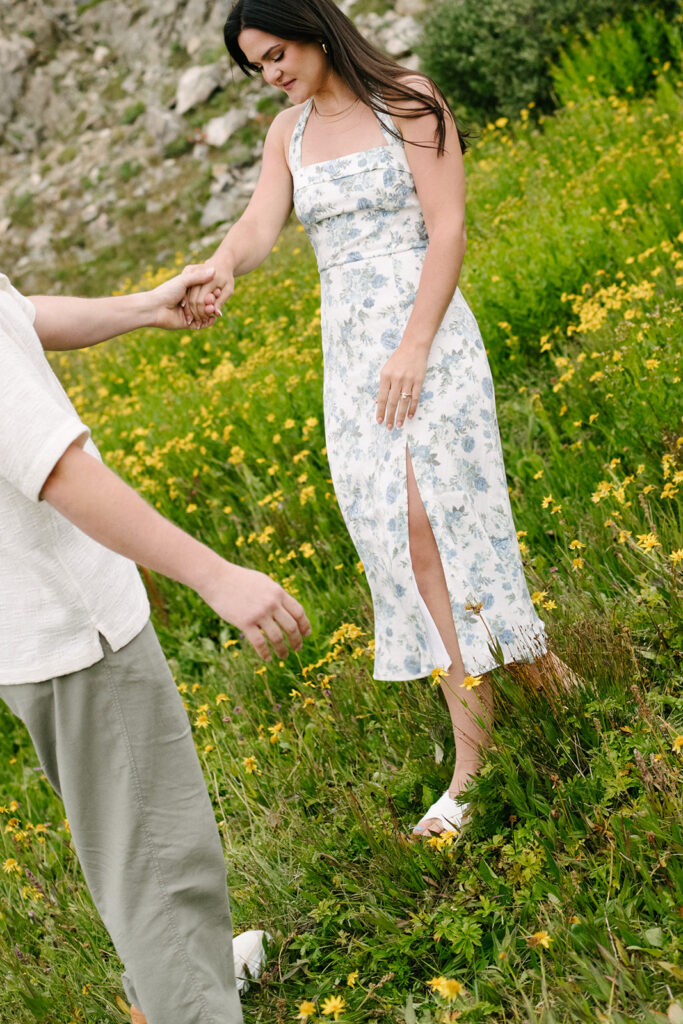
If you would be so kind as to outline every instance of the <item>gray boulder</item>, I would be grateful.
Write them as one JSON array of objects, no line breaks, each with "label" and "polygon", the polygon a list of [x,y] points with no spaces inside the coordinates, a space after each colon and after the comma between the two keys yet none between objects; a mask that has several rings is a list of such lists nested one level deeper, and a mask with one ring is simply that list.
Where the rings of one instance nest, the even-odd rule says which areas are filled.
[{"label": "gray boulder", "polygon": [[242,108],[234,107],[225,114],[212,119],[205,125],[203,134],[205,142],[210,146],[218,148],[222,147],[234,133],[245,125],[249,119],[249,114]]},{"label": "gray boulder", "polygon": [[202,66],[194,66],[183,73],[178,82],[175,105],[177,113],[181,115],[198,105],[206,101],[214,92],[222,87],[222,76],[218,63]]}]

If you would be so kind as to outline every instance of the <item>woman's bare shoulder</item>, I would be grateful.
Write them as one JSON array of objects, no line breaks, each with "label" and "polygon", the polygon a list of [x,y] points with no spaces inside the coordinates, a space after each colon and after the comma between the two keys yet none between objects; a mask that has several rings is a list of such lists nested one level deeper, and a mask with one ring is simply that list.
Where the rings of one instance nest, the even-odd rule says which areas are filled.
[{"label": "woman's bare shoulder", "polygon": [[268,135],[270,140],[281,144],[286,152],[299,117],[306,104],[298,104],[280,111],[275,117],[268,131]]}]

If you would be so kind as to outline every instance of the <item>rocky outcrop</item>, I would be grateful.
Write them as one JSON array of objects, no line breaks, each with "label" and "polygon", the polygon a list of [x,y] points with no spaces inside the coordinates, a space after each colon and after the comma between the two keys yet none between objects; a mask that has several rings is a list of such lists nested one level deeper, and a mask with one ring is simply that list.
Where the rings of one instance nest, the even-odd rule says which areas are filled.
[{"label": "rocky outcrop", "polygon": [[[257,79],[247,80],[231,68],[221,39],[225,7],[210,0],[142,0],[134,5],[120,0],[0,0],[0,267],[10,269],[29,288],[34,269],[58,262],[62,254],[73,253],[83,262],[141,231],[154,238],[174,227],[181,244],[199,229],[219,234],[242,210],[256,181],[264,133],[280,98]],[[415,66],[412,50],[420,34],[418,18],[428,0],[399,0],[382,16],[372,13],[355,18],[362,31],[404,64]],[[159,252],[150,251],[147,258],[153,264]],[[352,0],[342,0],[348,11]]]}]

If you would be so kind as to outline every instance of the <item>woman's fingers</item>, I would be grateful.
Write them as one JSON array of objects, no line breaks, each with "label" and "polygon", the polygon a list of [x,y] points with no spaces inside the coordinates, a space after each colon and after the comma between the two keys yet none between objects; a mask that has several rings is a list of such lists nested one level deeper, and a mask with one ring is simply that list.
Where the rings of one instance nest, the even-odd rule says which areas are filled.
[{"label": "woman's fingers", "polygon": [[391,387],[391,378],[386,378],[380,375],[380,385],[376,405],[376,418],[378,423],[381,424],[385,418],[387,402]]},{"label": "woman's fingers", "polygon": [[394,425],[398,428],[402,427],[407,417],[413,417],[418,406],[421,387],[417,382],[407,382],[392,382],[386,406],[386,412],[385,417],[387,430],[393,429]]}]

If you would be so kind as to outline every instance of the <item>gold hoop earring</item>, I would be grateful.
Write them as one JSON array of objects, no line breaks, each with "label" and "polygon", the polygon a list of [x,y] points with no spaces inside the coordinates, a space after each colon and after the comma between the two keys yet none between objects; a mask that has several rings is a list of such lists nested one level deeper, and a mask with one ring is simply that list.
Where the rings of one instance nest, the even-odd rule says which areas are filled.
[{"label": "gold hoop earring", "polygon": [[323,52],[327,55],[328,54],[328,50],[325,42],[322,42],[321,44]]}]

